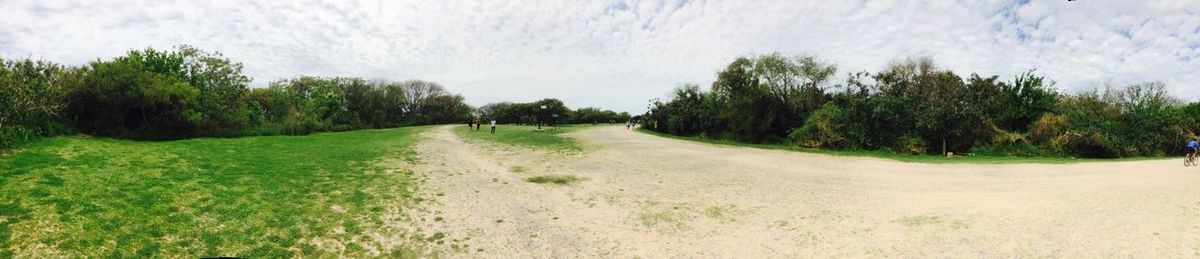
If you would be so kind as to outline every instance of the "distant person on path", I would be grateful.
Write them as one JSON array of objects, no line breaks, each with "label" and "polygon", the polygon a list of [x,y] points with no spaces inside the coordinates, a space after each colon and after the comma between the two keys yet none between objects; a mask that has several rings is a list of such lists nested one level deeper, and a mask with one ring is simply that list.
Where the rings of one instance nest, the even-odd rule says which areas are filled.
[{"label": "distant person on path", "polygon": [[1188,153],[1187,157],[1189,160],[1194,159],[1198,148],[1199,150],[1200,148],[1200,143],[1196,139],[1192,139],[1187,145]]},{"label": "distant person on path", "polygon": [[493,134],[494,136],[496,129],[496,122],[495,120],[491,120],[490,122],[491,126],[491,134]]},{"label": "distant person on path", "polygon": [[474,119],[475,129],[477,131],[479,130],[481,126],[480,123],[481,123],[479,118]]}]

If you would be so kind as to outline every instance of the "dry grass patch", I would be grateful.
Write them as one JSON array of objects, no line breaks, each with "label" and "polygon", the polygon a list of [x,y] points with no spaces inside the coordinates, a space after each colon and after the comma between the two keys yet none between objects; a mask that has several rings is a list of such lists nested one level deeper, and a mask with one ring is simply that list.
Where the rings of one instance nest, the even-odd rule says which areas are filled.
[{"label": "dry grass patch", "polygon": [[637,219],[642,226],[648,229],[666,233],[675,233],[691,229],[689,222],[696,217],[691,207],[686,204],[681,203],[669,205],[651,201],[643,202],[641,211],[637,213]]},{"label": "dry grass patch", "polygon": [[524,179],[528,182],[536,183],[541,184],[569,185],[586,179],[572,175],[544,175],[542,176],[537,176],[531,177]]}]

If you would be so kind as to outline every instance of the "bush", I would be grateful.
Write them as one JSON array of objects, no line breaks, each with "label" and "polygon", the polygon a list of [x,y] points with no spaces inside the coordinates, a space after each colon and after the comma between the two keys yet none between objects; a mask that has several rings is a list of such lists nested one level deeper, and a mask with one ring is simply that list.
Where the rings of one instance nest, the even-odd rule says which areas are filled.
[{"label": "bush", "polygon": [[1180,101],[1169,95],[1164,84],[1159,81],[1132,85],[1120,90],[1117,94],[1117,104],[1120,108],[1121,112],[1118,122],[1117,133],[1125,144],[1122,148],[1126,156],[1160,156],[1167,152],[1182,151],[1180,143],[1186,143],[1187,134],[1183,131],[1184,114],[1179,114]]},{"label": "bush", "polygon": [[64,67],[49,62],[26,59],[22,60],[0,60],[0,150],[14,147],[35,141],[42,137],[71,133],[75,130],[70,126],[63,111],[67,102],[67,94],[79,86],[83,70]]},{"label": "bush", "polygon": [[132,51],[128,56],[105,62],[96,62],[92,64],[92,71],[86,75],[83,87],[72,93],[70,105],[70,111],[80,129],[88,134],[138,139],[173,139],[192,136],[202,117],[196,107],[199,90],[193,87],[183,78],[182,57],[173,53],[149,50],[145,51]]},{"label": "bush", "polygon": [[1069,133],[1058,137],[1051,141],[1050,145],[1052,150],[1065,155],[1077,157],[1096,158],[1111,158],[1120,157],[1122,154],[1116,144],[1116,140],[1099,132],[1085,132],[1083,133]]},{"label": "bush", "polygon": [[1025,131],[1036,120],[1040,118],[1043,113],[1050,112],[1058,101],[1059,97],[1051,82],[1046,82],[1045,78],[1029,71],[1015,77],[1013,81],[999,84],[999,94],[994,97],[1003,108],[994,110],[995,114],[989,114],[993,121],[1006,130],[1019,131]]},{"label": "bush", "polygon": [[79,129],[86,133],[98,135],[137,139],[174,139],[198,136],[236,136],[245,127],[247,118],[244,100],[248,78],[241,74],[241,65],[225,59],[218,54],[207,53],[184,45],[175,51],[160,51],[152,49],[130,51],[127,55],[108,61],[97,61],[90,64],[90,70],[84,77],[82,86],[70,93],[69,111]]},{"label": "bush", "polygon": [[41,125],[31,126],[10,126],[0,128],[0,150],[10,149],[21,146],[25,144],[32,143],[45,137],[60,135],[70,134],[75,132],[74,128],[66,124],[55,122],[48,122]]},{"label": "bush", "polygon": [[1033,123],[1029,132],[1026,136],[1029,141],[1036,144],[1043,144],[1047,143],[1051,140],[1066,133],[1070,125],[1068,118],[1064,115],[1050,113],[1046,113]]},{"label": "bush", "polygon": [[843,131],[837,126],[842,125],[841,120],[842,110],[832,103],[827,103],[809,116],[803,127],[793,130],[789,135],[789,140],[795,145],[813,148],[823,147],[828,148],[841,148],[845,146],[846,142],[846,138],[841,132]]},{"label": "bush", "polygon": [[0,147],[5,147],[9,148],[34,141],[43,136],[39,132],[25,127],[15,127],[10,127],[0,128]]},{"label": "bush", "polygon": [[1116,122],[1120,115],[1120,111],[1116,104],[1114,92],[1107,90],[1102,93],[1096,91],[1086,92],[1071,96],[1059,103],[1060,109],[1070,123],[1068,132],[1052,139],[1050,143],[1050,149],[1062,155],[1081,157],[1112,157],[1119,153],[1112,145],[1112,141],[1104,136],[1115,134],[1115,128],[1119,126]]},{"label": "bush", "polygon": [[282,122],[282,133],[286,135],[304,135],[324,130],[327,128],[315,117],[302,115],[297,114],[297,115],[290,116]]},{"label": "bush", "polygon": [[950,70],[937,67],[930,58],[910,58],[891,63],[878,73],[851,73],[844,84],[835,86],[839,91],[828,94],[823,86],[834,66],[817,63],[811,57],[787,58],[778,54],[737,58],[719,72],[710,92],[702,92],[694,84],[679,88],[670,101],[653,103],[643,125],[657,131],[679,135],[730,136],[737,140],[760,143],[776,141],[782,137],[792,145],[829,148],[886,149],[904,153],[934,153],[969,150],[982,153],[1022,155],[1061,155],[1093,157],[1158,156],[1181,151],[1180,144],[1200,129],[1200,120],[1187,115],[1200,112],[1200,104],[1180,106],[1181,102],[1167,94],[1164,84],[1156,82],[1132,85],[1124,88],[1067,95],[1057,92],[1052,81],[1031,71],[1019,75],[1007,82],[974,74],[965,81]]},{"label": "bush", "polygon": [[924,140],[918,136],[912,135],[906,135],[899,138],[892,150],[894,151],[907,154],[917,155],[924,154],[928,147],[925,140]]}]

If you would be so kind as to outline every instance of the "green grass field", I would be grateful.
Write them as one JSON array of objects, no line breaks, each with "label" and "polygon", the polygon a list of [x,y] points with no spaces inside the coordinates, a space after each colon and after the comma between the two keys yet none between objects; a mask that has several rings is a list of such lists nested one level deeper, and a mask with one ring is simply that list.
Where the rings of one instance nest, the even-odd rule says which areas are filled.
[{"label": "green grass field", "polygon": [[414,178],[402,161],[417,159],[412,148],[416,133],[428,128],[419,127],[293,136],[250,137],[231,139],[196,139],[160,142],[145,142],[83,137],[58,137],[46,139],[0,158],[0,258],[27,257],[143,257],[157,255],[180,257],[237,256],[246,257],[343,256],[358,257],[373,254],[410,257],[413,247],[394,247],[396,238],[415,241],[401,244],[418,244],[421,237],[408,236],[394,222],[406,219],[399,210],[421,199],[413,197]]},{"label": "green grass field", "polygon": [[[693,136],[679,136],[657,132],[639,127],[638,132],[667,138],[699,142],[709,144],[758,148],[765,149],[784,150],[832,155],[837,156],[870,157],[888,159],[906,162],[933,163],[959,163],[992,164],[1035,163],[1060,164],[1090,162],[1132,161],[1162,159],[1171,159],[1167,158],[1138,157],[1111,159],[1086,159],[1066,157],[1028,157],[1006,156],[963,156],[950,158],[936,155],[912,155],[883,150],[835,150],[801,147],[783,144],[754,144],[728,140],[709,139]],[[1182,156],[1179,160],[1182,164]]]},{"label": "green grass field", "polygon": [[589,127],[586,125],[569,125],[561,126],[556,129],[543,126],[543,131],[539,132],[535,131],[536,126],[498,125],[496,133],[491,135],[489,125],[485,125],[477,131],[470,130],[465,126],[454,127],[455,133],[467,138],[472,139],[488,141],[505,144],[539,148],[547,148],[560,150],[577,151],[582,150],[583,146],[574,140],[561,134]]}]

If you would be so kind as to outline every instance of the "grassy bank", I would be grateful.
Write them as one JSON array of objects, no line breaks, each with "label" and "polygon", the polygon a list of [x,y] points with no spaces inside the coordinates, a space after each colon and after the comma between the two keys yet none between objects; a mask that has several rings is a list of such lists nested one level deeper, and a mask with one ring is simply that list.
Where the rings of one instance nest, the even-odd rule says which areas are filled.
[{"label": "grassy bank", "polygon": [[840,156],[865,157],[873,157],[908,162],[931,163],[966,163],[989,164],[1038,163],[1057,164],[1091,162],[1120,161],[1131,161],[1161,159],[1171,159],[1169,158],[1149,158],[1145,157],[1110,159],[1086,159],[1066,157],[1025,157],[1003,156],[964,156],[949,158],[944,156],[930,155],[912,155],[883,150],[833,150],[801,147],[783,144],[753,144],[730,140],[708,139],[695,136],[679,136],[663,133],[641,128],[639,132],[667,138],[699,142],[710,144],[780,150],[784,150]]},{"label": "grassy bank", "polygon": [[562,134],[588,127],[584,125],[572,125],[562,126],[555,128],[543,126],[543,131],[536,131],[537,126],[498,125],[495,134],[491,134],[489,126],[485,125],[477,131],[469,129],[465,126],[458,126],[454,128],[455,133],[469,139],[488,141],[505,144],[539,148],[546,148],[563,150],[578,151],[583,149],[582,145],[576,141]]},{"label": "grassy bank", "polygon": [[83,137],[58,137],[45,139],[0,158],[0,258],[25,257],[142,257],[156,255],[183,257],[239,256],[246,257],[290,257],[307,255],[344,256],[383,255],[404,256],[412,247],[388,245],[401,238],[404,245],[417,237],[406,237],[394,223],[403,217],[398,211],[413,201],[411,172],[395,161],[379,163],[380,159],[413,160],[416,154],[410,149],[422,127],[292,136],[251,137],[232,139],[197,139],[161,142],[145,142]]}]

